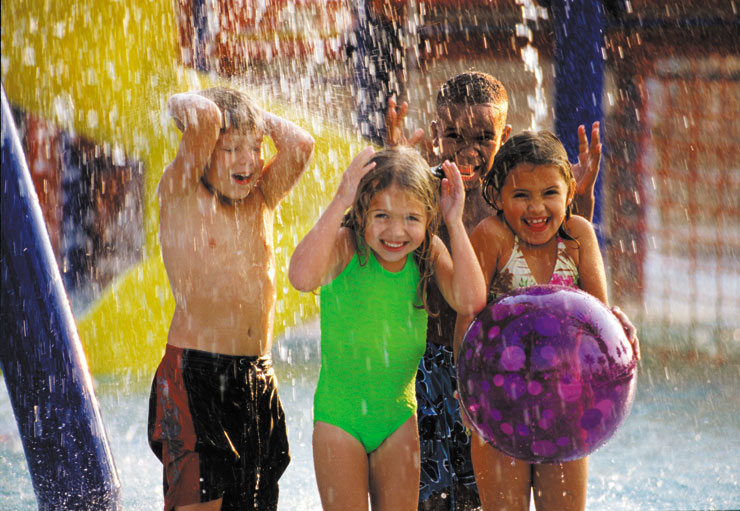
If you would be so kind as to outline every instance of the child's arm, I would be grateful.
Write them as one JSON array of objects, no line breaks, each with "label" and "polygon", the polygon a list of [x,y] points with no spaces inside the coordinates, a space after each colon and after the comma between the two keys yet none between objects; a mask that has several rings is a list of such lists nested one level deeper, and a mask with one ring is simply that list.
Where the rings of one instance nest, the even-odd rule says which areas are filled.
[{"label": "child's arm", "polygon": [[435,236],[432,256],[437,283],[446,301],[453,309],[462,314],[476,314],[486,305],[486,287],[481,269],[462,220],[465,192],[460,174],[455,164],[447,161],[442,164],[446,177],[442,180],[441,209],[450,237],[450,253],[445,247],[441,239]]},{"label": "child's arm", "polygon": [[[502,249],[506,242],[505,238],[506,234],[497,217],[492,216],[482,220],[470,235],[471,244],[479,262],[485,283],[488,287],[492,281],[495,274]],[[473,321],[475,314],[465,314],[459,313],[457,317],[453,341],[453,355],[456,359],[460,344],[469,324]]]},{"label": "child's arm", "polygon": [[586,135],[586,131],[583,125],[579,126],[578,130],[579,146],[579,160],[577,164],[573,166],[573,172],[577,182],[574,200],[574,213],[592,221],[595,202],[594,189],[599,170],[602,148],[600,141],[599,122],[592,123],[591,139],[590,146]]},{"label": "child's arm", "polygon": [[366,164],[375,151],[369,146],[356,156],[343,174],[337,193],[314,226],[299,243],[290,259],[288,275],[290,283],[299,291],[309,292],[333,280],[346,266],[354,253],[353,232],[349,229],[341,227],[345,212],[353,203],[356,190],[360,180],[375,164]]},{"label": "child's arm", "polygon": [[[608,306],[607,287],[604,266],[596,235],[591,223],[581,217],[575,216],[568,221],[567,229],[579,243],[579,261],[578,265],[581,289],[591,294]],[[622,326],[634,352],[636,360],[640,360],[640,347],[636,329],[625,313],[614,307],[610,309]]]},{"label": "child's arm", "polygon": [[597,298],[608,306],[608,301],[605,269],[597,238],[592,224],[582,217],[574,216],[567,222],[567,229],[578,242],[578,265],[580,288]]},{"label": "child's arm", "polygon": [[222,114],[217,105],[210,100],[196,93],[178,93],[169,98],[167,106],[169,115],[174,119],[176,125],[183,133],[176,157],[166,168],[158,186],[158,193],[162,194],[183,195],[190,193],[196,188],[218,140],[222,123]]},{"label": "child's arm", "polygon": [[274,208],[287,194],[295,184],[305,169],[314,149],[315,142],[312,136],[305,130],[293,123],[268,112],[262,111],[265,129],[265,134],[269,136],[274,142],[277,152],[273,158],[266,164],[262,174],[260,187],[268,205]]}]

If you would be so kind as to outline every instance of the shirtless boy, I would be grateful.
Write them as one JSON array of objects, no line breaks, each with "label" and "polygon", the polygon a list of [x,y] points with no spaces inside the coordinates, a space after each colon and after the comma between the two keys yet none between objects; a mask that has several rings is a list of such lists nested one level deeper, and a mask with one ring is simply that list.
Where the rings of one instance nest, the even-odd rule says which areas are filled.
[{"label": "shirtless boy", "polygon": [[[165,352],[152,384],[148,430],[150,445],[164,465],[165,510],[277,509],[278,481],[290,460],[284,416],[270,356],[276,295],[273,225],[274,210],[299,178],[312,154],[315,140],[297,125],[257,108],[245,94],[228,88],[214,88],[195,93],[174,94],[168,102],[168,111],[183,134],[177,155],[165,170],[157,189],[160,206],[160,238],[163,259],[176,305]],[[268,163],[263,161],[262,140],[265,134],[272,139],[278,152]]]}]

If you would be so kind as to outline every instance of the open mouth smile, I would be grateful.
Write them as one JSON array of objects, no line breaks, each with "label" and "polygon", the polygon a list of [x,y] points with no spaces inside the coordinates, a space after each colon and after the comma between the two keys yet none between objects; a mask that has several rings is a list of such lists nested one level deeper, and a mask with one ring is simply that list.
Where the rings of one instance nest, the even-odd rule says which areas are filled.
[{"label": "open mouth smile", "polygon": [[479,168],[477,166],[469,165],[465,165],[457,164],[459,170],[463,181],[469,181],[476,178],[476,172]]},{"label": "open mouth smile", "polygon": [[252,179],[252,175],[238,174],[232,174],[232,179],[238,184],[242,185],[246,185],[250,183]]},{"label": "open mouth smile", "polygon": [[545,230],[549,223],[549,218],[545,217],[541,217],[539,218],[523,219],[523,223],[531,230],[536,232],[540,232]]},{"label": "open mouth smile", "polygon": [[383,240],[382,245],[388,250],[392,252],[401,251],[407,244],[407,242],[392,242]]}]

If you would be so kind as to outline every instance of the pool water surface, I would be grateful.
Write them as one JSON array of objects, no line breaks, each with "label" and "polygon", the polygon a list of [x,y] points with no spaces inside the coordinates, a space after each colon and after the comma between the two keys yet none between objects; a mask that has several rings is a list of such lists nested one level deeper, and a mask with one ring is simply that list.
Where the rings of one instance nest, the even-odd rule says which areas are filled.
[{"label": "pool water surface", "polygon": [[[588,511],[740,509],[740,377],[740,364],[681,364],[667,366],[645,358],[638,375],[637,396],[630,416],[607,444],[590,456]],[[103,417],[122,484],[122,509],[136,511],[158,510],[162,508],[161,465],[149,449],[146,440],[146,423],[150,375],[138,377],[97,378],[95,383]],[[313,393],[319,369],[314,339],[305,341],[312,349],[301,349],[301,340],[280,344],[275,354],[281,394],[288,421],[292,461],[281,481],[279,509],[283,511],[311,511],[321,509],[313,471],[311,445]],[[36,510],[36,502],[21,443],[5,386],[0,384],[0,510]],[[306,356],[285,356],[296,353],[310,354]]]}]

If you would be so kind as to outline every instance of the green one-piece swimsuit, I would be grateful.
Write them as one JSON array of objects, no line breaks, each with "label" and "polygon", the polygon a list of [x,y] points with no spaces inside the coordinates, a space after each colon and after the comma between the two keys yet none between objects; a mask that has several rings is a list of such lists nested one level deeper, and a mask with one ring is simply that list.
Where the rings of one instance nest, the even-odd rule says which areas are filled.
[{"label": "green one-piece swimsuit", "polygon": [[314,421],[320,421],[339,427],[359,440],[369,454],[416,412],[415,375],[425,347],[427,315],[417,295],[419,272],[413,256],[409,256],[403,269],[396,273],[385,271],[371,251],[365,264],[361,266],[356,253],[343,272],[331,282],[321,288],[321,369],[314,400]]}]

